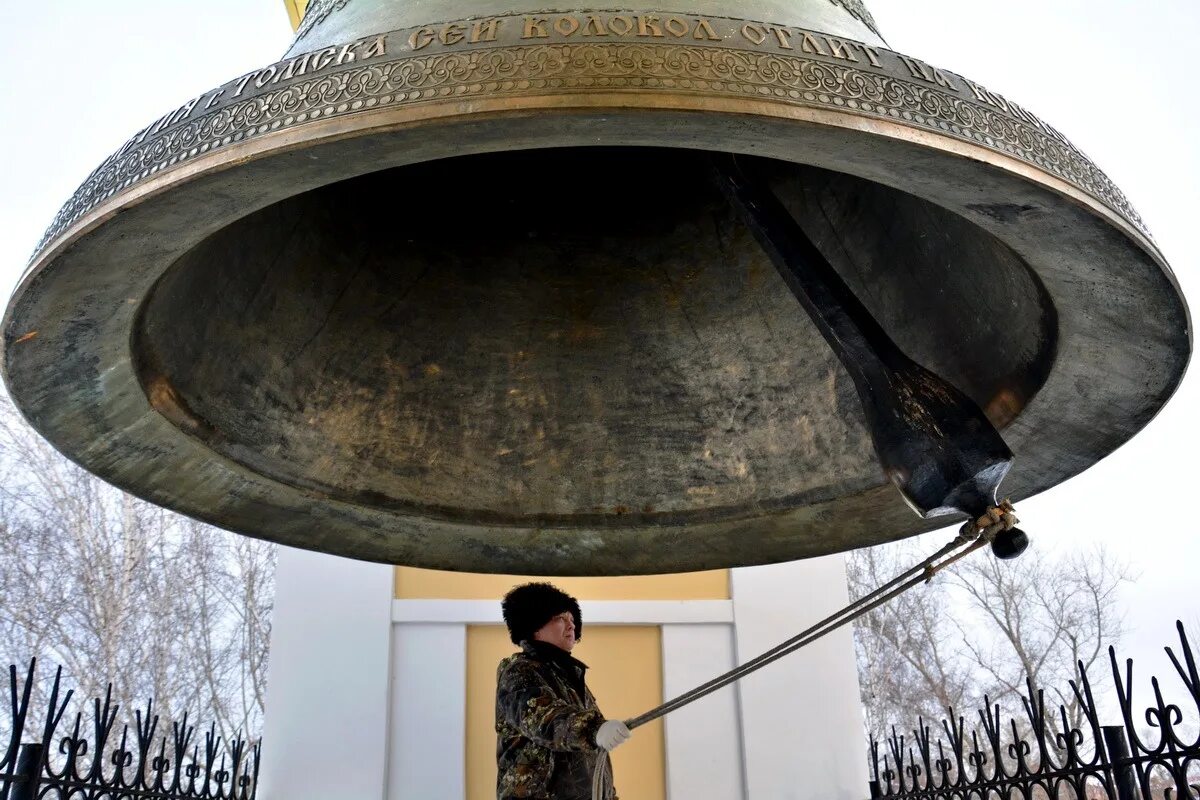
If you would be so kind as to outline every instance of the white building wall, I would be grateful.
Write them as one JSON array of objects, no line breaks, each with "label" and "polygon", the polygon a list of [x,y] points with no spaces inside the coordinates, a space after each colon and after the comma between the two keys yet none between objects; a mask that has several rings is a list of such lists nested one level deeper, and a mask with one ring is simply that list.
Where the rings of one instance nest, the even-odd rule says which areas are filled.
[{"label": "white building wall", "polygon": [[[500,623],[499,604],[479,601],[393,600],[393,570],[389,567],[280,548],[260,792],[262,800],[456,800],[464,795],[466,624]],[[852,637],[847,628],[665,719],[668,800],[858,800],[867,795],[867,774]],[[788,564],[732,570],[730,601],[592,601],[581,604],[591,624],[662,624],[664,696],[671,698],[778,644],[848,602],[843,557],[835,556]]]},{"label": "white building wall", "polygon": [[466,624],[395,624],[393,639],[390,760],[388,800],[460,800],[465,796]]},{"label": "white building wall", "polygon": [[[665,717],[667,800],[694,800],[698,798],[719,798],[723,800],[744,800],[741,723],[736,690],[731,685]],[[733,629],[729,624],[669,624],[662,627],[664,700],[676,697],[734,667]]]},{"label": "white building wall", "polygon": [[[738,685],[742,715],[748,800],[860,800],[868,794],[868,779],[858,685],[851,630],[847,627],[743,679]],[[844,557],[839,555],[775,565],[733,570],[731,580],[737,658],[742,664],[848,604]]]},{"label": "white building wall", "polygon": [[264,800],[383,800],[387,778],[389,673],[393,568],[280,546],[278,558],[259,795]]}]

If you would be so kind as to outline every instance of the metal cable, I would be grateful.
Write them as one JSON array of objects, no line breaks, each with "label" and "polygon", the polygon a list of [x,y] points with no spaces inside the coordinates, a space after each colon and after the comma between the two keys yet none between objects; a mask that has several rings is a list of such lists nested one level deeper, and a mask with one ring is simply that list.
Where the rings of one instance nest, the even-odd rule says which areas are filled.
[{"label": "metal cable", "polygon": [[[649,723],[702,698],[794,652],[865,615],[919,584],[928,582],[935,574],[991,542],[999,532],[1012,529],[1017,521],[1010,503],[1005,501],[977,520],[971,520],[963,525],[958,536],[923,561],[845,607],[755,658],[624,723],[631,730]],[[606,800],[613,786],[608,753],[601,748],[593,774],[593,800]]]},{"label": "metal cable", "polygon": [[[934,555],[865,596],[753,659],[639,716],[626,721],[626,725],[632,730],[702,698],[744,677],[850,623],[908,590],[928,580],[933,574],[988,543],[985,539],[965,540],[960,536],[945,546]],[[935,564],[939,559],[968,544],[966,549],[940,564]]]}]

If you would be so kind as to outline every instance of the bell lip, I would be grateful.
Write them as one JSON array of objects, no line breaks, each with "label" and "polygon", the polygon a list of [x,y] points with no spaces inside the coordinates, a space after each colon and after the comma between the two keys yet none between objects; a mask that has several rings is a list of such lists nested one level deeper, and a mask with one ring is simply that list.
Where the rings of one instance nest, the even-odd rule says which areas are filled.
[{"label": "bell lip", "polygon": [[[1074,211],[1100,221],[1148,258],[1170,290],[1156,300],[1176,302],[1184,330],[1160,348],[1165,356],[1184,354],[1176,369],[1165,372],[1160,392],[1101,454],[1070,464],[1049,486],[1070,478],[1116,449],[1156,416],[1182,380],[1191,347],[1190,315],[1173,273],[1144,229],[1086,191],[1010,155],[950,135],[840,109],[794,106],[773,100],[717,98],[671,93],[610,92],[589,94],[565,93],[472,101],[469,111],[453,98],[404,109],[377,110],[313,121],[304,126],[267,133],[162,171],[103,202],[44,245],[22,279],[5,314],[4,376],[12,398],[37,430],[58,447],[64,446],[54,424],[38,424],[44,419],[13,378],[10,357],[23,333],[12,328],[35,288],[54,279],[53,265],[116,235],[124,220],[150,213],[169,196],[196,184],[237,180],[238,174],[278,165],[298,150],[365,142],[416,131],[429,135],[440,129],[517,120],[536,127],[567,119],[660,115],[678,124],[701,120],[755,120],[772,129],[803,128],[873,142],[887,141],[902,151],[928,153],[957,167],[1059,202],[1054,215],[1069,218]],[[871,506],[880,525],[896,535],[875,533],[874,542],[944,526],[947,520],[923,521],[906,516],[907,508],[884,487],[762,518],[655,529],[655,538],[665,541],[711,529],[696,543],[710,545],[672,560],[649,563],[635,556],[651,548],[646,530],[592,532],[613,540],[580,544],[567,539],[590,537],[580,528],[556,531],[439,524],[422,518],[354,519],[359,513],[251,473],[206,449],[203,455],[234,484],[257,484],[262,494],[246,501],[246,507],[286,494],[309,515],[324,502],[323,517],[342,520],[335,533],[358,532],[356,543],[328,535],[296,537],[294,528],[280,533],[233,523],[204,504],[166,497],[163,485],[146,486],[133,476],[103,472],[124,431],[109,431],[105,441],[65,447],[64,454],[127,490],[214,524],[285,544],[371,560],[445,569],[540,574],[643,574],[769,563],[822,554],[820,533],[793,542],[779,540],[785,529],[819,527],[820,521],[849,507]],[[160,445],[188,447],[185,434],[165,421],[140,394],[142,425],[164,436]],[[534,563],[520,557],[519,537],[559,540]],[[227,214],[212,230],[296,192],[266,198]],[[1012,245],[1016,234],[1009,224],[967,217]],[[1035,409],[1049,422],[1044,389],[1016,422],[1018,435]],[[195,243],[177,244],[158,260],[157,276]],[[446,536],[469,548],[449,554],[432,546],[432,538]],[[746,144],[729,150],[778,156]],[[619,144],[622,133],[608,130],[606,144]],[[1048,487],[1034,486],[1016,496],[1028,496]],[[1057,360],[1046,385],[1062,370]],[[727,549],[738,538],[752,545]],[[406,538],[404,548],[383,540]],[[905,191],[940,202],[902,185]]]}]

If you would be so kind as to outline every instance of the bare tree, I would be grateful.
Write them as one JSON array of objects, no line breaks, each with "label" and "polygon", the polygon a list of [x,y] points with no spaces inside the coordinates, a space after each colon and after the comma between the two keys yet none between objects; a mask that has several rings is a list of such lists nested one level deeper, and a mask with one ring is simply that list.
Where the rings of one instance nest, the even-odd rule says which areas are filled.
[{"label": "bare tree", "polygon": [[190,672],[205,681],[208,708],[223,729],[257,735],[265,703],[275,551],[274,547],[257,540],[227,534],[215,535],[213,529],[191,520],[184,520],[183,558],[193,579],[183,590],[181,597],[193,615],[195,636],[199,645],[190,651]]},{"label": "bare tree", "polygon": [[44,662],[59,664],[80,698],[102,696],[108,681],[126,714],[152,696],[165,725],[190,711],[192,718],[216,721],[221,735],[257,738],[261,726],[273,580],[274,548],[270,544],[237,537],[165,511],[104,484],[61,456],[25,424],[6,400],[0,399],[0,663],[20,663],[34,655]]},{"label": "bare tree", "polygon": [[[1101,546],[1087,552],[1076,552],[1063,557],[1040,556],[1005,562],[992,558],[966,559],[952,572],[950,580],[967,599],[969,611],[956,622],[972,666],[983,678],[993,702],[1012,701],[1029,687],[1042,691],[1067,710],[1067,724],[1073,728],[1084,724],[1083,711],[1068,682],[1080,679],[1080,663],[1086,670],[1104,656],[1108,647],[1119,642],[1124,632],[1117,594],[1120,584],[1131,579],[1128,567],[1114,560]],[[1058,717],[1051,721],[1057,732]]]},{"label": "bare tree", "polygon": [[[1124,630],[1116,594],[1122,582],[1131,579],[1127,569],[1102,549],[1060,557],[1040,552],[1006,563],[982,554],[965,560],[924,588],[910,592],[858,621],[855,631],[860,680],[869,731],[882,734],[895,725],[904,731],[920,716],[937,719],[951,707],[960,712],[981,702],[984,695],[1018,713],[1020,696],[1029,682],[1067,710],[1067,724],[1078,727],[1084,714],[1068,683],[1079,678],[1079,662],[1087,668],[1103,657],[1109,644],[1117,644]],[[849,559],[850,591],[859,597],[919,560],[925,555],[904,542],[855,552]]]},{"label": "bare tree", "polygon": [[[868,729],[875,732],[889,731],[894,726],[903,730],[918,718],[939,718],[949,708],[961,708],[967,698],[970,675],[955,641],[957,633],[948,615],[950,599],[944,583],[938,582],[904,594],[859,620],[855,627],[854,634],[861,690]],[[920,560],[917,548],[903,543],[858,551],[848,561],[848,577],[851,594],[857,598],[863,596]]]}]

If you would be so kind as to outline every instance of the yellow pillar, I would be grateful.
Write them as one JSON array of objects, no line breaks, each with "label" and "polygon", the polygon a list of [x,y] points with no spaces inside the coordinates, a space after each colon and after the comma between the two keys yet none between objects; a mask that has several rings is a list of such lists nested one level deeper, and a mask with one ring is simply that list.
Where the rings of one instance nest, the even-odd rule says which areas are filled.
[{"label": "yellow pillar", "polygon": [[[585,621],[583,638],[571,653],[589,666],[587,681],[603,713],[610,718],[629,718],[663,702],[661,630],[658,626],[588,626]],[[496,669],[498,662],[515,651],[503,626],[468,626],[467,640],[466,735],[466,800],[494,800],[496,791],[496,756],[495,707]],[[665,800],[665,745],[661,720],[638,729],[633,740],[613,753],[613,768],[621,800]]]},{"label": "yellow pillar", "polygon": [[[728,570],[686,574],[611,578],[537,578],[529,576],[469,574],[398,567],[395,571],[395,599],[487,600],[497,603],[515,585],[532,580],[547,580],[583,601],[721,600],[730,598]],[[657,625],[597,625],[588,623],[585,609],[583,637],[572,654],[589,665],[587,682],[607,718],[630,718],[660,704],[663,699],[662,629]],[[495,692],[497,663],[515,650],[503,625],[471,625],[467,627],[466,658],[465,782],[467,800],[494,798],[496,775]],[[613,754],[614,772],[621,800],[666,800],[666,755],[662,721],[657,721],[638,730],[633,741]]]}]

